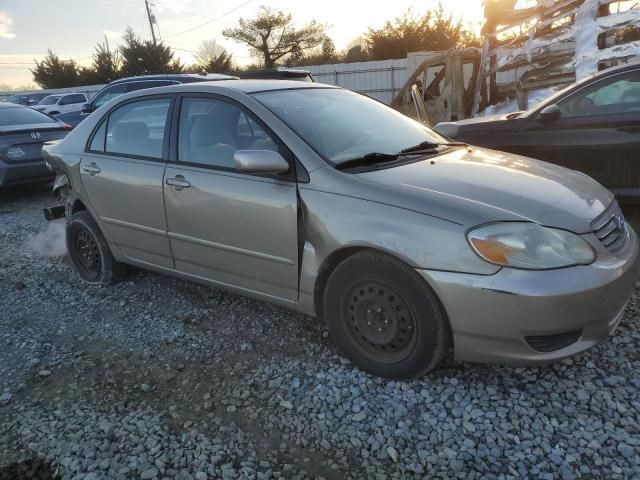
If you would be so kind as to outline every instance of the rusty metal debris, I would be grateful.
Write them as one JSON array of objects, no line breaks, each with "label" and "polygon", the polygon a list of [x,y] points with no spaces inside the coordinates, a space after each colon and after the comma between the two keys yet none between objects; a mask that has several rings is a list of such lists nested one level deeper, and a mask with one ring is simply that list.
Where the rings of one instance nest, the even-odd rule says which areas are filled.
[{"label": "rusty metal debris", "polygon": [[609,0],[486,0],[485,5],[485,25],[482,32],[484,38],[482,48],[439,52],[418,67],[393,102],[393,106],[403,111],[414,110],[411,92],[415,84],[421,92],[430,122],[453,121],[477,115],[488,106],[517,100],[517,109],[524,110],[529,106],[530,92],[558,89],[608,67],[640,59],[640,0],[617,1]]}]

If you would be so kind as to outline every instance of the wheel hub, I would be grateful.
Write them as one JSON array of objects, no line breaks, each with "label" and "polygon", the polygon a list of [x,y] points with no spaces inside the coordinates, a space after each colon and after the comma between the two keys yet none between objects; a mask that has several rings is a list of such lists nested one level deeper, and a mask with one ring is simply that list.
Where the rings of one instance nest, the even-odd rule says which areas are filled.
[{"label": "wheel hub", "polygon": [[362,347],[377,353],[386,353],[391,354],[406,350],[411,347],[415,327],[413,318],[406,302],[395,290],[379,282],[370,281],[359,283],[352,288],[348,297],[347,306],[347,313],[350,320],[350,330],[354,337]]},{"label": "wheel hub", "polygon": [[93,237],[89,232],[83,229],[76,233],[76,250],[78,259],[81,265],[87,272],[87,273],[96,274],[100,272],[100,254],[98,246]]}]

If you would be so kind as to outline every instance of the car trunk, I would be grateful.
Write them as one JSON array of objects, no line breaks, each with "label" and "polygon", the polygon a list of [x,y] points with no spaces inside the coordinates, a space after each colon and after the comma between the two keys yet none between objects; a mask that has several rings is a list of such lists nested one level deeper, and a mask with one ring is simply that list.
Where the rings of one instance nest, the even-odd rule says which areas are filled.
[{"label": "car trunk", "polygon": [[69,132],[69,127],[58,124],[45,123],[47,124],[38,124],[0,127],[0,155],[5,162],[10,163],[18,163],[38,160],[42,158],[42,147],[45,142],[63,138]]}]

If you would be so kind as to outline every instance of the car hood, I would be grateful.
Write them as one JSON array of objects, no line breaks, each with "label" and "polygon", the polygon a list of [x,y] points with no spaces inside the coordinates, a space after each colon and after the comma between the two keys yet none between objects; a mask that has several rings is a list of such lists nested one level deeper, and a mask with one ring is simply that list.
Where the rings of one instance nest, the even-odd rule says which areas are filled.
[{"label": "car hood", "polygon": [[531,221],[542,225],[565,229],[578,233],[591,232],[591,222],[610,205],[614,196],[594,180],[582,173],[547,163],[508,153],[473,147],[457,149],[444,154],[417,162],[387,169],[356,174],[359,178],[403,193],[392,198],[399,198],[400,206],[456,222],[469,227],[482,223],[494,221]]}]

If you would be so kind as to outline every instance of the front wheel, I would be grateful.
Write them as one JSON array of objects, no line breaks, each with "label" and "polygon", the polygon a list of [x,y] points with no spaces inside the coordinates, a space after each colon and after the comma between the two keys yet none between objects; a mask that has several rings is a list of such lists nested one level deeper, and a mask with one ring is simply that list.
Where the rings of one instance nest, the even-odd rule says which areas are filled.
[{"label": "front wheel", "polygon": [[448,345],[448,327],[443,309],[434,292],[414,270],[392,257],[376,252],[369,251],[356,254],[342,262],[329,277],[324,297],[324,314],[334,341],[353,363],[363,369],[378,376],[395,379],[415,378],[433,369],[442,358]]},{"label": "front wheel", "polygon": [[84,210],[74,214],[68,218],[66,226],[66,242],[68,251],[73,264],[81,279],[88,284],[106,286],[121,276],[124,270],[124,265],[114,260],[105,238],[96,223],[88,212]]}]

